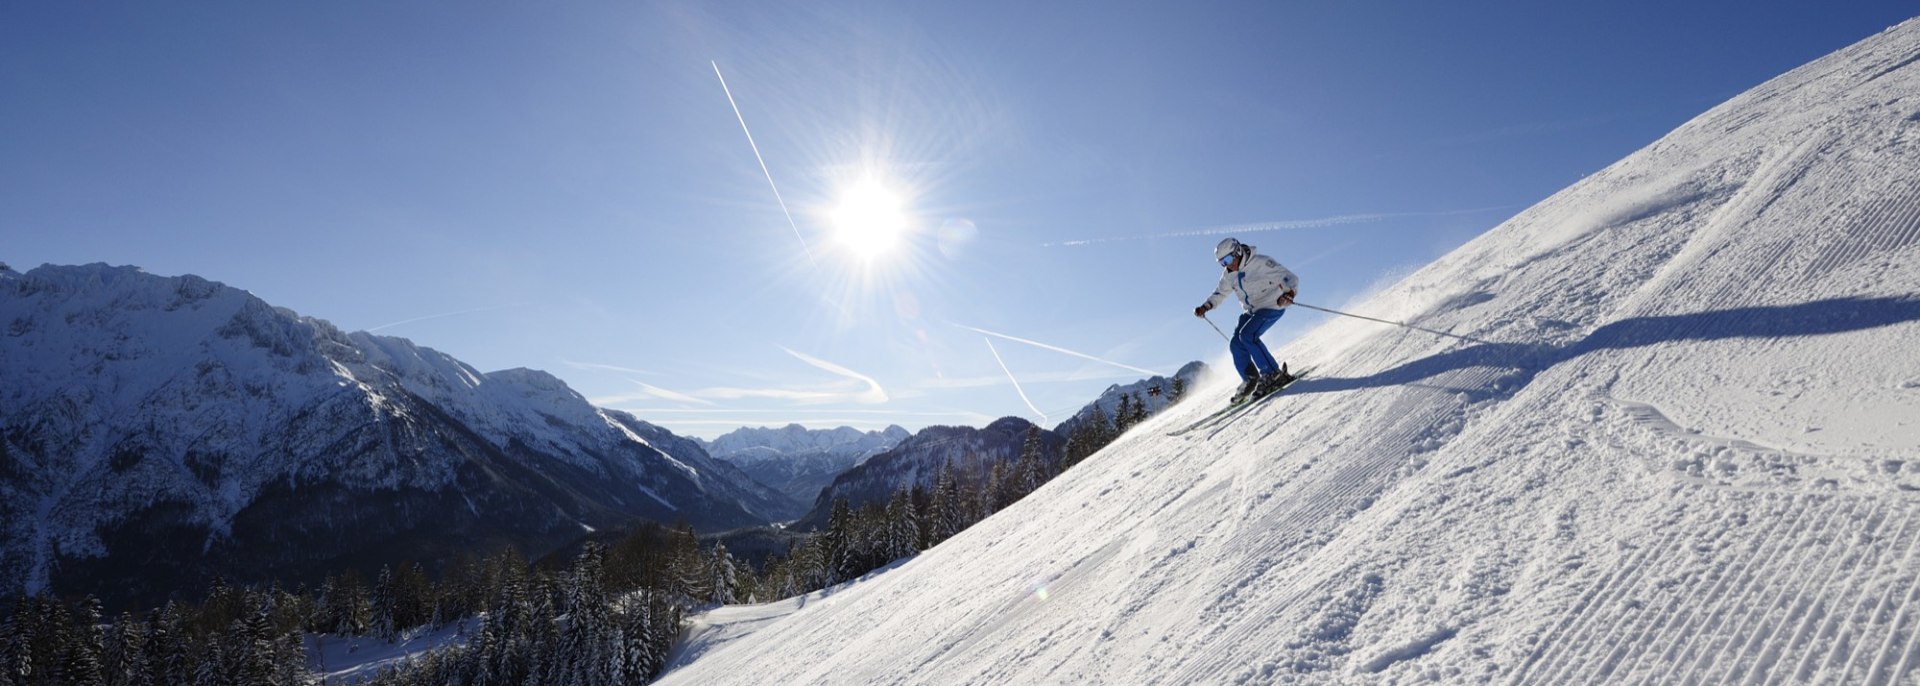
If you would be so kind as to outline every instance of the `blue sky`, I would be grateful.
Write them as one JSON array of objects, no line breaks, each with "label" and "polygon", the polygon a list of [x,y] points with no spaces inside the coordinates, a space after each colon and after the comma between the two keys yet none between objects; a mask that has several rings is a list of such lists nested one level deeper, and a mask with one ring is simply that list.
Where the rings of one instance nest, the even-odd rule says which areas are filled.
[{"label": "blue sky", "polygon": [[[1220,338],[1190,314],[1215,283],[1211,236],[1166,236],[1243,225],[1270,227],[1240,236],[1302,274],[1301,301],[1335,305],[1432,259],[1743,90],[1916,14],[1913,2],[929,3],[6,3],[0,11],[0,258],[16,267],[102,262],[206,276],[342,327],[410,338],[488,370],[527,366],[554,372],[588,397],[681,432],[709,437],[741,425],[979,424],[1010,413],[1054,424],[1111,384],[1225,355]],[[837,241],[836,209],[864,179],[898,197],[902,242],[870,259]],[[1321,321],[1298,310],[1267,336],[1276,345]]]}]

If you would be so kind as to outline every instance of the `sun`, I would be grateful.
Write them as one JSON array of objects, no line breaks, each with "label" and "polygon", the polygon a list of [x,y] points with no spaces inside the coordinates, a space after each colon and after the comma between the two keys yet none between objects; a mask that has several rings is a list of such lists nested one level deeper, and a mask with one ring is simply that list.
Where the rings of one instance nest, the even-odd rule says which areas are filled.
[{"label": "sun", "polygon": [[851,253],[863,259],[870,260],[888,253],[900,243],[910,223],[901,197],[875,178],[867,176],[845,189],[830,217],[836,240]]}]

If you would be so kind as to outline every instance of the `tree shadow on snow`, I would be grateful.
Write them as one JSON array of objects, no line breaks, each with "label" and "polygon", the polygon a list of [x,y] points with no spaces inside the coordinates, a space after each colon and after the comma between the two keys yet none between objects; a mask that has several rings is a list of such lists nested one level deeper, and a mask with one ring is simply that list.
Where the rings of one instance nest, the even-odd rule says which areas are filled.
[{"label": "tree shadow on snow", "polygon": [[1413,385],[1445,373],[1475,367],[1511,370],[1486,388],[1454,389],[1481,398],[1509,397],[1532,381],[1536,375],[1559,364],[1596,351],[1645,347],[1662,343],[1767,338],[1784,338],[1836,334],[1920,321],[1920,298],[1903,296],[1866,298],[1853,297],[1824,300],[1794,305],[1740,308],[1679,315],[1641,317],[1619,321],[1598,328],[1581,341],[1568,345],[1513,343],[1477,344],[1422,358],[1363,377],[1308,377],[1287,390],[1287,394],[1335,392],[1380,387]]}]

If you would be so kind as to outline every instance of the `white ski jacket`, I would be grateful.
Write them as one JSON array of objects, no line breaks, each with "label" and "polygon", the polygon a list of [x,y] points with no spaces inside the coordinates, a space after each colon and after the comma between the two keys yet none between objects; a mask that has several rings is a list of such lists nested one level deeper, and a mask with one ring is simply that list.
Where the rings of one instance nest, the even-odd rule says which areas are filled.
[{"label": "white ski jacket", "polygon": [[1230,295],[1236,295],[1247,312],[1263,309],[1280,309],[1278,302],[1281,295],[1297,289],[1299,280],[1295,274],[1270,257],[1256,253],[1243,258],[1241,270],[1225,272],[1216,291],[1205,301],[1209,309],[1216,307]]}]

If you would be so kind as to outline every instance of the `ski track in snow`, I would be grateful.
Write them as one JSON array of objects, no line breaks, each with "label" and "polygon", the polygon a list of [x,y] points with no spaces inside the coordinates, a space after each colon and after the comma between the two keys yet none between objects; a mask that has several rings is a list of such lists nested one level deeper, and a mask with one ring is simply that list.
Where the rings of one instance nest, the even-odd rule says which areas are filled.
[{"label": "ski track in snow", "polygon": [[1319,369],[1280,397],[1225,425],[1173,438],[1162,435],[1218,408],[1228,389],[1203,388],[1015,506],[922,556],[808,601],[710,614],[662,683],[1112,683],[1887,684],[1920,682],[1920,346],[1920,107],[1920,20],[1794,70],[1707,112],[1660,141],[1530,209],[1354,309],[1497,342],[1473,345],[1345,320],[1331,321],[1278,352]]}]

